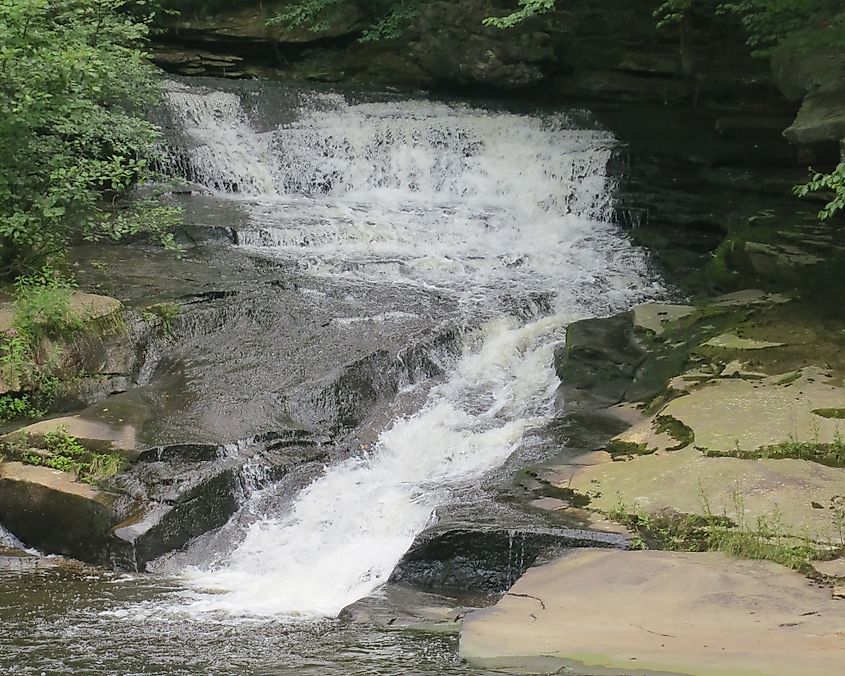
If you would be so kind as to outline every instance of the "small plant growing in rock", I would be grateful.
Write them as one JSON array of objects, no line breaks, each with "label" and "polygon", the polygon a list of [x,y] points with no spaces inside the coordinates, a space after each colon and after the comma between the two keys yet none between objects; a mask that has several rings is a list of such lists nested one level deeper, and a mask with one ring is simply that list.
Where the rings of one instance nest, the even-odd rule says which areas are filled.
[{"label": "small plant growing in rock", "polygon": [[16,396],[8,394],[0,396],[0,425],[4,424],[13,420],[24,418],[36,418],[44,415],[44,411],[36,407],[29,395],[24,395]]},{"label": "small plant growing in rock", "polygon": [[813,193],[821,193],[829,196],[829,201],[820,211],[817,217],[821,220],[827,220],[845,209],[845,163],[841,163],[829,174],[814,172],[806,184],[795,186],[794,191],[797,197],[805,197]]},{"label": "small plant growing in rock", "polygon": [[149,325],[160,328],[166,335],[172,335],[173,331],[173,324],[181,313],[181,308],[177,303],[171,302],[165,302],[150,306],[142,312],[142,319]]},{"label": "small plant growing in rock", "polygon": [[30,343],[30,347],[35,348],[42,338],[67,335],[79,329],[83,323],[71,308],[71,297],[74,287],[72,282],[61,277],[51,268],[45,267],[36,275],[18,277],[15,284],[14,317],[13,324],[18,333]]},{"label": "small plant growing in rock", "polygon": [[811,561],[830,555],[808,540],[794,537],[786,533],[782,525],[782,517],[777,509],[770,515],[759,516],[753,524],[747,522],[744,502],[738,491],[734,495],[737,512],[737,521],[714,514],[706,497],[702,492],[702,515],[682,513],[665,510],[651,514],[635,505],[627,505],[622,500],[607,513],[608,517],[626,526],[632,532],[631,545],[633,549],[659,549],[673,551],[719,551],[741,558],[772,561],[812,576]]},{"label": "small plant growing in rock", "polygon": [[74,474],[78,480],[94,484],[113,476],[123,469],[126,461],[117,454],[96,452],[85,447],[74,435],[70,434],[66,426],[60,426],[42,435],[23,434],[16,439],[0,444],[0,455],[9,460],[17,460],[26,464],[46,467]]},{"label": "small plant growing in rock", "polygon": [[43,442],[45,449],[54,454],[66,457],[78,457],[86,453],[85,447],[80,444],[76,437],[69,433],[67,426],[59,426],[55,430],[44,433]]}]

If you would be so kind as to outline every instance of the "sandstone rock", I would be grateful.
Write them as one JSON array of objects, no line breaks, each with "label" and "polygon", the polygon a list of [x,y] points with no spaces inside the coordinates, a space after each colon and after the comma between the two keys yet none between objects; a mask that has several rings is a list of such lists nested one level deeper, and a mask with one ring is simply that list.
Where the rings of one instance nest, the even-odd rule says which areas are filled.
[{"label": "sandstone rock", "polygon": [[815,561],[812,565],[817,572],[822,575],[835,578],[845,578],[845,558],[838,558],[828,561]]},{"label": "sandstone rock", "polygon": [[718,553],[695,554],[651,551],[637,552],[581,550],[540,568],[530,569],[494,607],[469,613],[460,631],[460,655],[476,667],[507,670],[511,673],[554,673],[611,674],[678,673],[747,673],[824,675],[841,672],[845,664],[845,647],[841,638],[845,628],[845,605],[797,574],[771,563],[732,560]]},{"label": "sandstone rock", "polygon": [[831,443],[835,441],[841,427],[838,421],[814,414],[814,410],[845,407],[845,390],[832,380],[827,371],[814,367],[806,367],[794,373],[768,377],[760,380],[728,378],[712,382],[696,389],[688,395],[671,401],[659,414],[673,416],[694,431],[696,445],[702,448],[728,453],[739,448],[749,451],[791,440],[798,442]]},{"label": "sandstone rock", "polygon": [[695,307],[687,305],[656,303],[649,303],[635,306],[633,320],[635,326],[651,331],[656,335],[662,335],[667,324],[671,324],[695,312]]},{"label": "sandstone rock", "polygon": [[246,6],[207,14],[183,15],[168,25],[168,35],[172,38],[207,44],[247,43],[271,45],[277,43],[304,44],[361,33],[364,26],[364,16],[354,3],[342,3],[328,10],[316,30],[310,30],[304,27],[288,29],[280,25],[268,25],[268,20],[289,8],[289,3],[276,0],[257,6]]},{"label": "sandstone rock", "polygon": [[[623,504],[632,509],[638,508],[650,513],[666,510],[689,514],[725,516],[734,522],[755,528],[758,517],[775,522],[785,535],[810,538],[825,543],[839,541],[840,526],[834,508],[840,495],[845,495],[845,470],[824,466],[806,460],[784,459],[747,460],[729,457],[707,457],[693,448],[689,447],[669,454],[642,456],[628,461],[578,468],[566,485],[572,490],[593,495],[589,507],[607,512]],[[823,505],[824,509],[814,509],[813,500]]]},{"label": "sandstone rock", "polygon": [[771,62],[775,83],[787,97],[796,100],[804,99],[794,123],[783,134],[792,143],[807,145],[820,144],[838,145],[840,140],[845,138],[845,113],[842,108],[845,103],[845,59],[840,50],[833,50],[822,46],[818,48],[791,48],[787,45],[774,53]]},{"label": "sandstone rock", "polygon": [[0,438],[0,441],[5,441],[29,434],[43,434],[47,432],[52,432],[60,428],[65,428],[67,433],[83,441],[93,442],[103,450],[118,450],[128,457],[133,457],[137,454],[136,443],[136,431],[131,425],[111,424],[104,421],[85,417],[80,415],[73,415],[44,420],[19,429],[13,433]]}]

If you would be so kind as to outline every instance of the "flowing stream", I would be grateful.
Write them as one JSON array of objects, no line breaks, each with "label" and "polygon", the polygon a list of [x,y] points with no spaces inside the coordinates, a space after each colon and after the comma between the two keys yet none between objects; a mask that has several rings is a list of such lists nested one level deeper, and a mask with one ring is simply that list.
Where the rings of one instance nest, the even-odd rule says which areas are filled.
[{"label": "flowing stream", "polygon": [[[259,481],[226,529],[228,541],[210,553],[208,538],[155,566],[164,589],[101,605],[95,623],[138,623],[166,634],[181,622],[204,620],[242,632],[256,621],[316,627],[383,584],[416,535],[432,522],[437,507],[474,498],[482,479],[518,450],[526,435],[551,419],[557,380],[552,366],[553,352],[573,319],[618,311],[663,292],[644,258],[610,221],[613,185],[606,168],[616,143],[610,133],[596,128],[584,113],[529,115],[452,103],[347,96],[282,88],[211,86],[173,82],[166,89],[171,142],[166,167],[219,205],[235,205],[243,216],[235,226],[237,245],[255,255],[287,261],[307,277],[386,287],[401,298],[410,289],[423,289],[455,299],[464,329],[460,357],[442,359],[446,376],[423,389],[419,406],[385,426],[375,443],[349,458],[326,467],[321,475],[287,502],[267,499],[275,488]],[[405,311],[336,318],[338,322],[400,325],[417,316],[411,306]],[[301,660],[293,673],[400,673],[404,668],[395,656],[384,670],[347,670],[330,661],[311,672]],[[432,674],[460,668],[439,662]]]}]

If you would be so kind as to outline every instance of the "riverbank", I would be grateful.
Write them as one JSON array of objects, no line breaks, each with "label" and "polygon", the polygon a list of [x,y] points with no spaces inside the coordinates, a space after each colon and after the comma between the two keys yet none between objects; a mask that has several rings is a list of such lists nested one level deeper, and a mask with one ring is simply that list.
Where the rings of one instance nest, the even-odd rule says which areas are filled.
[{"label": "riverbank", "polygon": [[[629,529],[632,552],[570,554],[554,563],[530,570],[493,609],[471,613],[461,629],[461,655],[476,665],[522,673],[552,673],[563,665],[579,673],[790,673],[800,657],[802,673],[830,673],[845,661],[837,641],[845,619],[845,540],[843,536],[845,377],[845,318],[837,300],[842,281],[841,233],[806,216],[795,226],[768,227],[771,215],[726,239],[696,278],[737,290],[721,296],[698,297],[693,303],[645,304],[626,314],[570,324],[566,344],[556,354],[562,412],[556,424],[564,451],[542,465],[526,468],[518,475],[513,492],[556,523],[615,521]],[[604,606],[614,609],[604,620],[593,620]],[[740,288],[748,284],[762,285],[769,290]]]}]

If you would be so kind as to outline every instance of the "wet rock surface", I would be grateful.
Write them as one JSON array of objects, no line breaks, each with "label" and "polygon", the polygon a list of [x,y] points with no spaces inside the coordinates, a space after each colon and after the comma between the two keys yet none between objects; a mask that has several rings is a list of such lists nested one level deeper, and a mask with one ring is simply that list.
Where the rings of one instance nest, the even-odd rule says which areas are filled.
[{"label": "wet rock surface", "polygon": [[[131,425],[137,430],[139,446],[150,447],[180,443],[230,443],[278,429],[349,430],[372,406],[391,399],[399,386],[439,373],[440,367],[430,356],[440,351],[447,360],[458,336],[450,322],[456,310],[452,301],[437,294],[412,289],[400,300],[381,285],[324,282],[302,276],[282,262],[250,256],[226,246],[201,245],[191,250],[184,261],[168,263],[150,251],[128,248],[97,252],[107,268],[120,266],[128,269],[115,293],[141,309],[151,302],[177,302],[181,309],[171,327],[148,349],[139,387],[82,413],[90,419]],[[89,283],[110,283],[94,271]],[[396,315],[396,320],[380,321],[380,317]]]},{"label": "wet rock surface", "polygon": [[414,587],[389,583],[383,587],[375,594],[360,600],[344,608],[338,619],[342,621],[380,626],[386,629],[402,631],[421,631],[435,633],[457,634],[460,629],[462,619],[470,610],[489,605],[495,602],[496,596],[477,594],[450,595],[426,592]]},{"label": "wet rock surface", "polygon": [[[132,570],[143,569],[147,562],[226,522],[240,506],[247,481],[275,482],[292,469],[349,452],[340,439],[361,423],[377,424],[379,407],[389,409],[401,387],[438,376],[458,348],[460,335],[449,322],[454,309],[447,299],[421,291],[409,292],[400,300],[371,285],[341,284],[324,288],[319,278],[306,281],[283,264],[240,254],[227,243],[194,245],[180,262],[143,247],[97,247],[97,263],[80,275],[89,287],[108,288],[133,312],[143,316],[148,338],[138,344],[125,390],[71,416],[44,421],[18,433],[39,435],[59,428],[97,449],[118,453],[133,464],[130,469],[97,488],[74,480],[73,475],[53,470],[6,463],[0,521],[28,545],[92,562]],[[176,305],[178,313],[166,326],[150,310],[162,304]],[[402,309],[401,320],[384,322],[370,318]],[[76,254],[81,261],[94,252],[81,248]],[[194,237],[212,238],[213,232],[194,232]],[[106,272],[119,268],[127,273],[116,277]]]},{"label": "wet rock surface", "polygon": [[443,522],[421,533],[391,574],[390,581],[425,589],[434,589],[485,592],[502,592],[538,561],[575,547],[624,547],[628,543],[625,538],[616,534],[564,528],[522,528],[508,529],[469,523],[457,523]]}]

